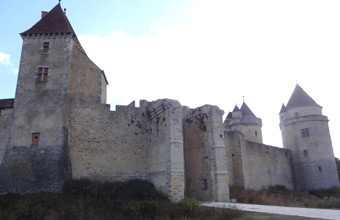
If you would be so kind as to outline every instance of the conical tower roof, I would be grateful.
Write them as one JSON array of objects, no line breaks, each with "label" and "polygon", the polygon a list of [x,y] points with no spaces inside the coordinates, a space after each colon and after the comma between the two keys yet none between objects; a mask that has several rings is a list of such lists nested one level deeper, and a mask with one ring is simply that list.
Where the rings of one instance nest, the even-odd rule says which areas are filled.
[{"label": "conical tower roof", "polygon": [[290,109],[300,107],[320,107],[321,109],[321,106],[316,103],[301,87],[297,84],[287,104],[286,108],[287,110]]},{"label": "conical tower roof", "polygon": [[245,116],[251,116],[256,117],[254,113],[252,112],[245,102],[243,102],[243,103],[240,110],[241,110],[243,118]]},{"label": "conical tower roof", "polygon": [[240,111],[240,110],[236,104],[233,110],[233,112]]},{"label": "conical tower roof", "polygon": [[71,33],[75,34],[75,33],[70,23],[61,7],[59,2],[49,13],[48,12],[45,16],[29,29],[21,34],[22,35],[35,34],[50,34],[67,33]]},{"label": "conical tower roof", "polygon": [[287,111],[286,107],[283,103],[280,111],[280,113],[287,112]]}]

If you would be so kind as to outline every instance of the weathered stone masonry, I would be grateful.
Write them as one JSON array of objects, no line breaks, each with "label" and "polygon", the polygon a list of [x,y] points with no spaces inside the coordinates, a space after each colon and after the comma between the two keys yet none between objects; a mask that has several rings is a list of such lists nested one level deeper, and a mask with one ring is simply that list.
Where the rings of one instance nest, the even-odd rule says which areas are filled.
[{"label": "weathered stone masonry", "polygon": [[150,181],[173,201],[179,201],[186,196],[204,200],[229,201],[229,186],[238,186],[255,189],[259,189],[278,184],[283,185],[291,189],[323,189],[339,185],[328,127],[328,118],[322,115],[321,107],[297,85],[287,105],[282,107],[280,115],[284,149],[263,144],[261,127],[262,123],[245,103],[228,114],[224,123],[222,119],[224,112],[216,106],[208,105],[193,109],[181,105],[178,101],[166,99],[151,102],[141,100],[138,108],[133,101],[129,106],[117,106],[114,112],[106,102],[108,81],[104,72],[88,58],[59,3],[30,29],[22,33],[23,44],[15,99],[0,100],[0,194],[9,193],[27,193],[44,191],[53,192],[60,192],[65,181],[71,178],[85,178],[113,181],[139,178]]}]

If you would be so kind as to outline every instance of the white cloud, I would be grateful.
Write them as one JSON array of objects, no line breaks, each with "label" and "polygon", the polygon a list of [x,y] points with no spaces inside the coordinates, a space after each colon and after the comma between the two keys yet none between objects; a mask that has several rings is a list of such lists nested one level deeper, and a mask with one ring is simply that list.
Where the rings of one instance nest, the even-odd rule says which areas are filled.
[{"label": "white cloud", "polygon": [[[109,80],[108,102],[112,104],[128,104],[132,101],[142,99],[153,100],[161,98],[170,98],[179,100],[182,104],[196,107],[205,104],[217,105],[227,112],[233,109],[235,103],[241,104],[242,96],[246,96],[246,102],[256,115],[262,118],[264,124],[263,131],[265,143],[281,146],[278,113],[283,102],[287,102],[294,88],[296,80],[313,98],[327,109],[340,109],[339,104],[333,100],[332,94],[340,94],[336,78],[340,71],[338,63],[340,59],[340,30],[335,28],[340,18],[340,2],[334,1],[323,2],[311,0],[298,0],[276,1],[272,0],[246,1],[233,1],[213,0],[208,2],[203,0],[197,2],[187,20],[177,25],[150,25],[155,28],[153,34],[135,37],[125,34],[124,30],[113,30],[104,36],[79,36],[80,40],[90,58],[104,70]],[[340,123],[340,116],[329,110],[329,116],[333,121],[334,135],[338,129],[334,125]],[[333,135],[333,143],[340,144],[339,140]],[[334,149],[340,156],[340,149]]]},{"label": "white cloud", "polygon": [[10,61],[10,56],[11,55],[0,52],[0,64],[8,65],[12,65]]},{"label": "white cloud", "polygon": [[155,31],[159,26],[160,25],[156,23],[152,23],[150,26],[150,30],[153,31]]}]

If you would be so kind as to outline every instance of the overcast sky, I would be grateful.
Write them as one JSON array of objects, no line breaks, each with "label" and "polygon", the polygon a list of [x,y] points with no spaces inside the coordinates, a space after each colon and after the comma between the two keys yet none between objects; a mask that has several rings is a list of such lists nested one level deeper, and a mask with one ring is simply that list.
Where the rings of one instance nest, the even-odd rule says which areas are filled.
[{"label": "overcast sky", "polygon": [[[126,105],[135,100],[145,99],[151,101],[162,98],[175,99],[192,108],[206,104],[217,105],[227,113],[233,110],[236,103],[240,108],[245,96],[245,101],[257,117],[262,118],[264,144],[282,147],[282,141],[279,126],[279,113],[282,103],[286,104],[297,82],[315,101],[323,107],[323,113],[328,116],[335,155],[340,158],[340,105],[338,101],[340,90],[338,77],[340,70],[340,0],[334,0],[207,0],[203,1],[185,0],[132,0],[128,1],[118,0],[75,0],[69,1],[63,0],[61,3],[88,56],[106,73],[109,82],[108,95],[108,103],[112,105]],[[14,97],[22,43],[19,33],[28,29],[40,19],[41,11],[52,9],[59,1],[34,0],[26,1],[0,1],[0,99]]]}]

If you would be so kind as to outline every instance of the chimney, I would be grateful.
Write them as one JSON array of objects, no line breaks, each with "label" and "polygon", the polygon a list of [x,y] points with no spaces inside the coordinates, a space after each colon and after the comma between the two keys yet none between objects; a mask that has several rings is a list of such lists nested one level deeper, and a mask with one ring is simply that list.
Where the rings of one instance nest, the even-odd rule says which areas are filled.
[{"label": "chimney", "polygon": [[47,14],[49,13],[46,11],[42,11],[42,13],[41,18],[42,18]]}]

